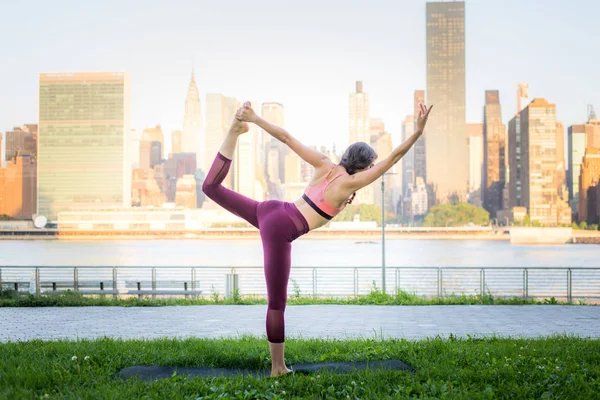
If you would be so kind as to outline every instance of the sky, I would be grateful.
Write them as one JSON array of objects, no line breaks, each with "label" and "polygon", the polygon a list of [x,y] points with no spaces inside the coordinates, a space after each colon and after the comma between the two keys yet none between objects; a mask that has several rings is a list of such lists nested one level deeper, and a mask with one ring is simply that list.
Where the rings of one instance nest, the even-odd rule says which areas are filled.
[{"label": "sky", "polygon": [[[186,0],[23,1],[0,0],[0,131],[37,121],[38,103],[37,88],[39,72],[127,71],[131,78],[131,127],[138,129],[161,124],[169,140],[171,130],[182,128],[185,96],[193,67],[204,111],[206,93],[219,93],[242,100],[281,102],[286,109],[285,127],[304,143],[343,147],[348,144],[349,94],[354,91],[356,81],[361,79],[370,99],[371,116],[383,119],[396,144],[400,141],[402,119],[412,112],[413,90],[426,88],[425,0],[357,1],[306,0],[293,2],[269,0],[242,1]],[[587,104],[594,104],[600,115],[600,31],[599,26],[600,2],[581,0],[466,0],[466,110],[468,122],[482,122],[484,90],[499,89],[504,121],[508,121],[516,112],[516,89],[518,82],[529,82],[529,97],[543,97],[557,105],[557,117],[566,127],[587,121]]]}]

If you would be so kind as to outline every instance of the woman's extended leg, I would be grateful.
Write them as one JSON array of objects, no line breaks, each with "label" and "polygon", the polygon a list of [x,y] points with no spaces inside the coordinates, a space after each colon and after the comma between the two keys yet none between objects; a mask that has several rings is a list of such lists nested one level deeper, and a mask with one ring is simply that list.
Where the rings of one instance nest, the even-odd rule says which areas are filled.
[{"label": "woman's extended leg", "polygon": [[244,219],[258,229],[257,209],[258,202],[224,187],[221,184],[227,175],[230,167],[238,136],[248,130],[247,124],[234,119],[231,127],[206,177],[202,186],[202,190],[208,197],[227,210],[236,215]]}]

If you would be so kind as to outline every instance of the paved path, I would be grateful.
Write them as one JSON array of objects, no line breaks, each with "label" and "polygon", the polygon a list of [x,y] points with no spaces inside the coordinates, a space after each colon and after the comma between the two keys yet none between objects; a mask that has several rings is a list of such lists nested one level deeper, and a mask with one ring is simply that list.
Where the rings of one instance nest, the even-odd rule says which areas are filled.
[{"label": "paved path", "polygon": [[[492,336],[533,337],[550,335],[554,333],[574,335],[582,337],[600,337],[600,306],[560,306],[556,305],[520,306],[466,306],[375,306],[315,305],[311,306],[289,306],[286,310],[286,332],[288,337],[310,337],[333,338],[360,337],[388,337],[418,339],[439,335],[446,338],[449,334],[464,337],[468,334],[476,336]],[[165,307],[75,307],[53,308],[0,308],[0,341],[40,339],[49,340],[58,339],[95,338],[105,336],[129,339],[138,338],[181,337],[207,337],[238,336],[242,334],[265,335],[265,316],[266,306],[187,306]]]}]

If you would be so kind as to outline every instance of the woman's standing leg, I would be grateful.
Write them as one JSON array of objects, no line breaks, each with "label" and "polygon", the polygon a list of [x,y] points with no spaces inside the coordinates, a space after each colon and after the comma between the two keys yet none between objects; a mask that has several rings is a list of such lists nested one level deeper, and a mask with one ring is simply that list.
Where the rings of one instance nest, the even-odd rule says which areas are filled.
[{"label": "woman's standing leg", "polygon": [[289,228],[290,223],[283,210],[283,203],[276,201],[268,201],[260,204],[259,208],[260,232],[263,247],[264,261],[264,272],[268,296],[268,303],[266,319],[266,330],[269,343],[272,362],[271,376],[276,376],[289,372],[285,364],[284,357],[285,327],[284,315],[287,299],[287,290],[291,266],[291,254],[292,244],[290,238]]},{"label": "woman's standing leg", "polygon": [[258,228],[257,212],[258,201],[248,198],[221,185],[228,173],[233,155],[239,135],[248,131],[247,123],[243,123],[234,118],[232,125],[204,181],[202,188],[203,192],[211,199],[224,208],[234,214],[244,219],[257,228]]}]

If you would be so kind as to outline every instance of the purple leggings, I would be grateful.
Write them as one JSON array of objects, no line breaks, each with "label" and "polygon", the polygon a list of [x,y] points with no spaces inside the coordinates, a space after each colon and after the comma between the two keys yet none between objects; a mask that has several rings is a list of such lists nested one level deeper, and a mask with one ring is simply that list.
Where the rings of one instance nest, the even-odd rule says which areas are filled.
[{"label": "purple leggings", "polygon": [[258,202],[226,188],[221,185],[228,173],[232,161],[218,152],[216,157],[207,175],[202,187],[203,191],[208,197],[227,210],[247,221],[259,230],[262,242],[264,257],[264,268],[268,297],[268,304],[266,320],[266,329],[269,342],[274,343],[283,343],[285,338],[285,331],[284,314],[287,298],[287,289],[291,266],[291,242],[309,231],[308,222],[293,203],[272,200]]}]

